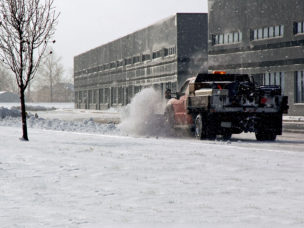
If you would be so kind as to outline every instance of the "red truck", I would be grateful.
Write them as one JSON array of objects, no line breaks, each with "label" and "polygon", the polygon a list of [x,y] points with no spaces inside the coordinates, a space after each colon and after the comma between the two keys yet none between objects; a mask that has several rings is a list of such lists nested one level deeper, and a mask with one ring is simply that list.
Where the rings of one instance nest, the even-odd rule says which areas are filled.
[{"label": "red truck", "polygon": [[215,72],[212,74],[199,74],[195,77],[187,79],[179,92],[172,94],[170,90],[167,90],[165,95],[168,100],[165,112],[165,121],[170,127],[177,128],[190,128],[198,139],[215,139],[217,135],[220,135],[226,140],[230,139],[232,134],[239,134],[243,132],[254,132],[257,140],[262,141],[268,140],[274,141],[277,135],[282,135],[282,119],[283,113],[287,113],[288,109],[288,97],[281,94],[281,88],[278,86],[258,86],[250,76],[245,74],[227,74],[224,72]]}]

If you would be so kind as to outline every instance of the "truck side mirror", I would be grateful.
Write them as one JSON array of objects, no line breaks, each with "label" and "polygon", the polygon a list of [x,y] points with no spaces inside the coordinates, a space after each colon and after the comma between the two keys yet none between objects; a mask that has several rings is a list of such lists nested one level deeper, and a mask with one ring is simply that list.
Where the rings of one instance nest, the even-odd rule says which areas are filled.
[{"label": "truck side mirror", "polygon": [[171,99],[172,98],[171,91],[170,89],[166,89],[165,94],[165,98],[167,99]]}]

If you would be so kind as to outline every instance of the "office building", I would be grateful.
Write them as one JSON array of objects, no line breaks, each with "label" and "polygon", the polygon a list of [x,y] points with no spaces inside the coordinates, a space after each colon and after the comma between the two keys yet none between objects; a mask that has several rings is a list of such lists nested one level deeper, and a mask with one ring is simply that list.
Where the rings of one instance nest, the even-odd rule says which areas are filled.
[{"label": "office building", "polygon": [[271,84],[281,85],[284,94],[288,96],[290,108],[289,115],[304,115],[304,1],[298,0],[209,0],[209,55],[209,70],[222,70],[232,73],[246,73],[254,76],[257,83],[266,85]]},{"label": "office building", "polygon": [[75,107],[83,109],[106,109],[110,107],[118,107],[130,103],[131,98],[142,89],[148,87],[153,87],[158,90],[163,94],[167,87],[174,91],[180,88],[185,79],[200,72],[206,72],[208,69],[207,63],[208,55],[208,18],[207,14],[201,13],[178,13],[178,14],[154,24],[148,27],[96,48],[74,57]]}]

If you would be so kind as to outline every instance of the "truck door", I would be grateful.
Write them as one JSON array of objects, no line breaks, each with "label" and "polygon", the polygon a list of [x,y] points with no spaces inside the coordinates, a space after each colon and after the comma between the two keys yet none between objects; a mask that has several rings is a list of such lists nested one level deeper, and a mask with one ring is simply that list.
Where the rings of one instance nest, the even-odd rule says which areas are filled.
[{"label": "truck door", "polygon": [[187,113],[186,102],[188,95],[188,89],[189,81],[188,79],[182,87],[179,93],[180,97],[180,98],[174,101],[173,104],[174,111],[176,124],[181,125],[187,124],[187,119],[188,114]]}]

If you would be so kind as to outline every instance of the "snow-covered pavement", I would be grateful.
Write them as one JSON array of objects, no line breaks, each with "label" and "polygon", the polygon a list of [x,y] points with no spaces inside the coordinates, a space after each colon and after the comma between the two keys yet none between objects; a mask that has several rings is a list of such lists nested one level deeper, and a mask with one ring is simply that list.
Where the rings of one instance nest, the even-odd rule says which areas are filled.
[{"label": "snow-covered pavement", "polygon": [[181,139],[165,138],[126,137],[117,135],[109,135],[30,129],[30,142],[24,142],[17,139],[21,134],[21,128],[0,126],[0,227],[101,227],[108,224],[157,224],[167,228],[166,224],[179,224],[189,227],[224,225],[232,227],[242,227],[250,225],[258,227],[304,226],[304,144],[297,136],[290,135],[276,143],[259,143],[241,136],[230,142],[212,141],[198,141],[188,138]]}]

